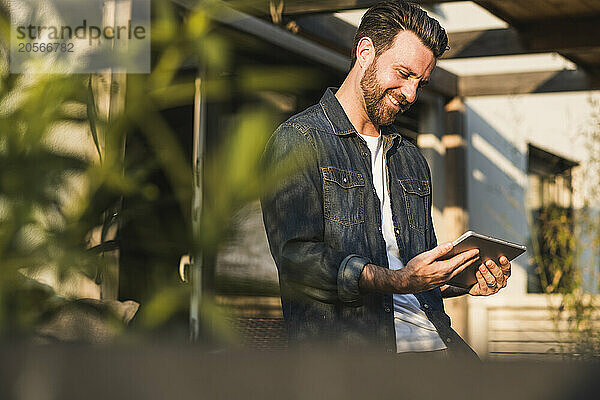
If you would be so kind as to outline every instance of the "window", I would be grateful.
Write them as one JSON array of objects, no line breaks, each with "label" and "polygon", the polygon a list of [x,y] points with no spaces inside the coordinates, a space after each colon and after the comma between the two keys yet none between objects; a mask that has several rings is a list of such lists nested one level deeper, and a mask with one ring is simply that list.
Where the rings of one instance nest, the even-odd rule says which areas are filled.
[{"label": "window", "polygon": [[572,169],[577,163],[558,156],[530,144],[528,162],[528,182],[527,207],[530,215],[531,241],[530,245],[533,261],[528,274],[528,293],[568,293],[574,288],[575,268],[575,248],[572,197]]}]

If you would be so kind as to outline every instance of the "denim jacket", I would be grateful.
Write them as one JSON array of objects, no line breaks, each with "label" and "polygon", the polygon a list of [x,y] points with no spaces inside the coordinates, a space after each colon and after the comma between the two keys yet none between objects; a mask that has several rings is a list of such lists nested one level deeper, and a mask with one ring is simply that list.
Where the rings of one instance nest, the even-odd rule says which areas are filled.
[{"label": "denim jacket", "polygon": [[[287,164],[289,172],[275,192],[265,195],[261,200],[264,222],[271,252],[278,269],[284,317],[291,342],[314,342],[352,346],[375,346],[393,353],[396,347],[392,295],[379,293],[362,293],[359,288],[359,279],[365,265],[369,263],[388,268],[385,242],[381,230],[381,208],[373,182],[370,152],[364,140],[357,133],[334,94],[334,89],[328,88],[319,103],[292,117],[277,128],[267,144],[263,158],[266,168],[280,168]],[[428,164],[418,149],[400,135],[393,126],[382,127],[394,228],[401,259],[404,265],[415,256],[436,246],[437,242],[431,218],[431,179]],[[450,327],[450,319],[444,311],[440,289],[415,294],[423,310],[434,325],[451,352],[468,354],[473,352]]]}]

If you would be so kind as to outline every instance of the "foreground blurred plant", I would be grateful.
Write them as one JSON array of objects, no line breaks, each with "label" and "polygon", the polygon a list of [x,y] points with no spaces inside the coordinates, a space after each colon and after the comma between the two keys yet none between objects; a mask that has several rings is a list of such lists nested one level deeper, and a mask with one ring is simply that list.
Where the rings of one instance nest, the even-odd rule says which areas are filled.
[{"label": "foreground blurred plant", "polygon": [[[217,253],[220,244],[236,231],[235,214],[274,183],[281,171],[260,171],[259,160],[264,145],[274,126],[273,117],[266,109],[258,107],[241,111],[230,132],[222,132],[228,140],[206,160],[205,203],[201,224],[193,230],[191,214],[194,179],[191,160],[161,111],[193,103],[197,75],[181,74],[189,62],[208,71],[219,71],[229,62],[227,42],[213,30],[210,22],[211,14],[219,11],[219,3],[206,1],[197,10],[182,14],[167,0],[152,2],[155,9],[152,27],[153,67],[150,75],[127,75],[112,73],[85,75],[51,75],[42,73],[8,74],[8,13],[1,8],[0,71],[0,331],[5,335],[39,332],[40,324],[53,318],[58,308],[80,296],[106,300],[105,283],[119,247],[119,232],[125,226],[138,224],[135,208],[123,208],[123,200],[141,198],[149,202],[157,201],[160,194],[152,179],[157,172],[165,176],[179,208],[182,223],[173,241],[195,253]],[[157,279],[157,287],[141,306],[137,321],[142,330],[156,330],[174,314],[187,312],[190,286]],[[210,98],[228,96],[230,82],[208,74],[203,81],[204,95]],[[148,154],[123,159],[128,134],[136,131],[148,145]],[[98,96],[112,96],[114,89],[127,99],[121,112],[112,113],[99,106]],[[117,305],[111,303],[106,312],[112,322],[111,335],[117,335],[131,318],[131,311],[125,318]],[[201,315],[216,321],[217,336],[230,336],[217,308],[206,302]],[[170,267],[176,275],[176,265],[152,264],[144,274],[151,275],[155,269]],[[162,244],[149,241],[142,246],[150,253]]]}]

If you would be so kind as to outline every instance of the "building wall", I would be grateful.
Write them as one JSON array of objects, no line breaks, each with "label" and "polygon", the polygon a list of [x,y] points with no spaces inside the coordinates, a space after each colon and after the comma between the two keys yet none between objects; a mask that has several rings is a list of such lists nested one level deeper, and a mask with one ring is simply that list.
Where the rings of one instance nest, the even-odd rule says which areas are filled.
[{"label": "building wall", "polygon": [[[579,177],[588,157],[584,134],[592,123],[593,99],[600,98],[600,91],[557,94],[541,94],[517,96],[493,96],[470,98],[466,100],[467,137],[468,141],[467,159],[468,171],[468,206],[471,230],[525,244],[530,236],[528,216],[526,209],[528,143],[532,144],[560,156],[581,163],[575,170],[574,186],[575,208],[582,208],[581,200],[585,185]],[[527,289],[526,274],[531,255],[529,251],[513,262],[514,276],[509,287],[502,295],[524,295]]]},{"label": "building wall", "polygon": [[[531,232],[526,208],[528,143],[560,156],[581,163],[574,170],[573,186],[575,210],[580,212],[588,185],[585,178],[586,166],[589,155],[584,133],[593,128],[594,102],[600,98],[600,92],[581,92],[574,93],[466,98],[466,119],[469,225],[471,230],[521,243],[527,243]],[[487,298],[468,297],[469,311],[467,340],[482,357],[544,357],[563,348],[557,345],[563,337],[551,323],[548,298],[542,295],[527,294],[527,272],[531,255],[530,250],[512,262],[513,274],[506,289],[494,296]],[[579,262],[598,270],[597,261],[583,255]]]}]

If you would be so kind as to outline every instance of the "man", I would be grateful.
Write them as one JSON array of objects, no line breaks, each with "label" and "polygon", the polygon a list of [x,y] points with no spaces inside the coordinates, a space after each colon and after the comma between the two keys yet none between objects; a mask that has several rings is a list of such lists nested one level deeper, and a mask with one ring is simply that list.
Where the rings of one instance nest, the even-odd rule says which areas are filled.
[{"label": "man", "polygon": [[276,191],[262,199],[263,216],[271,251],[279,271],[283,310],[291,342],[316,342],[349,346],[374,346],[399,353],[475,355],[450,326],[450,320],[444,311],[442,298],[465,294],[490,295],[504,287],[511,272],[507,258],[478,267],[477,284],[468,291],[447,285],[448,280],[479,259],[475,249],[444,261],[438,259],[452,249],[452,243],[437,244],[431,217],[431,180],[428,165],[418,149],[399,134],[392,124],[397,114],[406,111],[416,100],[419,89],[427,83],[437,60],[447,48],[447,35],[437,22],[416,6],[396,0],[375,5],[364,15],[354,39],[351,69],[339,90],[327,89],[319,103],[292,117],[276,130],[265,149],[264,160],[270,168],[292,163],[296,167]]}]

